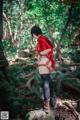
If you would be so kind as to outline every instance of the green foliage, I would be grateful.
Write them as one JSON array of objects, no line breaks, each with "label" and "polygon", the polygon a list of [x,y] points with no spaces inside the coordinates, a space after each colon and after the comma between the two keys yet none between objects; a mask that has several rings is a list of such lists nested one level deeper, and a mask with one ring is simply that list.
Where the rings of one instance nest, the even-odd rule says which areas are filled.
[{"label": "green foliage", "polygon": [[[16,29],[17,31],[17,36],[16,36],[20,43],[20,45],[19,46],[15,46],[15,48],[11,48],[10,44],[9,39],[3,41],[5,50],[9,55],[15,55],[17,51],[18,48],[21,49],[29,48],[31,46],[29,45],[31,40],[30,29],[34,24],[39,24],[42,29],[43,33],[49,37],[52,41],[52,43],[56,43],[54,45],[58,42],[61,36],[62,31],[64,27],[68,17],[68,9],[70,8],[70,4],[66,5],[67,4],[63,4],[57,0],[53,1],[45,0],[46,1],[40,0],[42,1],[37,0],[23,1],[25,2],[20,1],[20,2],[12,0],[13,1],[7,0],[9,1],[4,0],[4,3],[3,10],[9,18],[10,23],[12,32],[15,34]],[[65,35],[62,43],[65,48],[65,45],[71,44],[73,38],[72,37],[72,36],[76,30],[76,29],[79,24],[79,19],[80,15],[79,14],[80,8],[80,4],[75,4],[73,7],[72,15],[70,24]],[[22,7],[20,5],[21,3]],[[6,9],[9,8],[11,9]],[[5,23],[4,26],[5,28]],[[7,30],[8,32],[8,27]],[[55,33],[57,34],[54,34]]]},{"label": "green foliage", "polygon": [[75,48],[71,54],[71,57],[74,62],[76,63],[80,63],[80,50],[76,49]]},{"label": "green foliage", "polygon": [[[30,89],[27,87],[25,85],[28,80],[25,78],[24,77],[25,74],[28,74],[34,70],[35,69],[30,66],[27,68],[29,69],[25,68],[25,70],[23,69],[18,65],[11,65],[8,70],[8,74],[10,81],[9,83],[6,81],[1,71],[0,70],[0,74],[1,78],[3,78],[1,82],[0,80],[0,94],[1,98],[0,100],[0,104],[2,104],[1,108],[5,108],[4,107],[9,111],[11,116],[14,118],[16,119],[15,117],[17,116],[15,115],[22,114],[23,114],[23,118],[24,116],[24,115],[32,109],[35,109],[40,107],[41,106],[40,89],[40,84],[38,77],[36,81],[36,77],[35,79],[35,83],[34,86],[30,87],[32,88]],[[36,98],[36,102],[35,100]]]},{"label": "green foliage", "polygon": [[[16,41],[19,40],[20,45],[13,48],[11,48],[10,42],[9,38],[4,40],[3,42],[6,53],[12,56],[13,55],[14,57],[15,53],[16,55],[17,49],[22,49],[29,48],[30,46],[30,42],[32,38],[31,37],[30,32],[30,28],[35,24],[39,24],[42,29],[43,33],[49,37],[52,41],[52,43],[56,43],[54,45],[59,42],[61,35],[63,29],[67,20],[68,16],[68,9],[70,8],[70,4],[66,5],[67,4],[63,4],[57,0],[53,1],[52,0],[50,1],[44,0],[46,1],[40,0],[42,1],[37,0],[23,1],[25,2],[20,1],[20,2],[12,0],[13,1],[7,0],[9,1],[4,0],[4,3],[3,10],[9,18],[10,23],[12,32],[15,34],[16,29],[17,31]],[[65,34],[62,44],[63,44],[63,48],[67,45],[71,44],[72,42],[73,37],[72,37],[76,30],[78,25],[79,25],[79,19],[80,15],[79,14],[80,8],[80,4],[75,4],[73,7],[72,15],[70,23],[66,33]],[[20,3],[22,5],[22,9],[20,5]],[[6,28],[8,32],[8,28]],[[9,8],[11,9],[6,9]],[[4,26],[5,28],[5,23]],[[4,30],[5,32],[5,29]],[[35,42],[34,43],[35,45]]]},{"label": "green foliage", "polygon": [[[15,41],[9,36],[2,40],[3,44],[0,41],[0,50],[2,50],[4,45],[4,51],[9,58],[15,56],[17,52],[17,50],[23,50],[27,48],[31,48],[30,43],[32,39],[30,34],[30,30],[33,25],[38,24],[41,28],[44,34],[45,35],[49,37],[54,45],[55,47],[58,42],[59,42],[63,29],[65,26],[68,16],[68,11],[70,7],[70,4],[62,4],[60,1],[56,0],[4,0],[3,12],[6,14],[8,21],[10,24],[13,39],[15,35]],[[38,71],[36,71],[34,66],[29,65],[23,69],[18,65],[11,65],[13,66],[9,66],[9,73],[10,83],[7,83],[1,71],[0,72],[0,76],[2,79],[2,81],[0,81],[0,95],[2,96],[0,100],[0,103],[4,104],[4,105],[8,111],[9,110],[13,115],[14,113],[14,117],[19,113],[26,114],[25,111],[27,112],[31,109],[34,109],[40,106],[41,99],[40,98],[41,95],[40,90],[41,84],[40,77]],[[80,63],[80,50],[74,48],[74,49],[65,46],[67,46],[73,44],[75,34],[78,29],[80,25],[80,3],[74,5],[73,8],[70,22],[63,39],[61,47],[62,57],[66,58],[70,58],[74,63]],[[60,71],[55,72],[51,76],[53,79],[54,85],[54,89],[56,85],[55,81],[55,77],[56,75],[58,79],[62,80],[67,81],[71,80],[70,83],[74,84],[75,86],[76,82],[72,80],[68,74],[61,71]],[[35,72],[35,78],[36,82],[34,86],[31,90],[29,88],[23,87],[26,83],[27,79],[23,78],[24,74],[28,74],[33,71]],[[3,19],[4,23],[3,24],[3,32],[5,33],[9,33],[9,27],[5,19]],[[80,78],[80,69],[76,69],[74,72],[76,73],[75,77]],[[26,98],[30,93],[31,97],[32,98]],[[67,66],[66,65],[62,65],[62,67],[67,68]],[[0,61],[1,65],[3,61],[4,64],[3,58],[1,63],[1,56]],[[34,46],[36,46],[36,43],[34,39]],[[31,58],[31,63],[33,63],[33,58]],[[12,41],[13,46],[11,46],[11,42],[9,41]],[[14,43],[16,40],[16,44]]]}]

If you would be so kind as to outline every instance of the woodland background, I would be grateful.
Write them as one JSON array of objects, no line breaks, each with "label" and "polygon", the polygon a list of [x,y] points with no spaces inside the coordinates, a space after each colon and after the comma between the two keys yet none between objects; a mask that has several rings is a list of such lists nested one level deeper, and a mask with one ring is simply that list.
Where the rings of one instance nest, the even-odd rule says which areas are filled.
[{"label": "woodland background", "polygon": [[[53,85],[55,92],[55,96],[59,96],[62,100],[71,101],[70,103],[75,100],[76,106],[75,111],[80,112],[80,57],[80,1],[78,0],[2,0],[4,1],[0,1],[0,2],[3,7],[1,7],[0,9],[2,8],[2,18],[1,20],[3,24],[0,23],[1,30],[0,37],[0,80],[0,110],[6,110],[10,112],[10,119],[13,120],[13,119],[17,120],[21,119],[22,120],[26,119],[27,120],[29,118],[25,118],[26,115],[29,111],[42,108],[41,107],[42,101],[42,97],[41,80],[38,71],[35,66],[34,58],[36,53],[35,51],[36,45],[37,44],[35,39],[33,40],[31,36],[30,31],[31,27],[36,24],[40,26],[42,30],[44,35],[49,37],[53,44],[55,49],[54,56],[56,60],[56,66],[55,70],[51,75],[51,76],[53,80]],[[59,116],[58,120],[63,120]],[[76,119],[75,116],[74,119]],[[67,120],[66,117],[65,120]]]}]

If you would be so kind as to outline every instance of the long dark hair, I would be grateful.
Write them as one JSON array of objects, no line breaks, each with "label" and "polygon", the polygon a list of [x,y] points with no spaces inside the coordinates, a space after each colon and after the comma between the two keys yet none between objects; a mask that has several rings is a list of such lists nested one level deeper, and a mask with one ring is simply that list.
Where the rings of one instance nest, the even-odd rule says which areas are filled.
[{"label": "long dark hair", "polygon": [[32,27],[31,29],[31,33],[32,37],[34,33],[37,37],[40,33],[41,36],[42,32],[42,31],[38,25],[36,25]]}]

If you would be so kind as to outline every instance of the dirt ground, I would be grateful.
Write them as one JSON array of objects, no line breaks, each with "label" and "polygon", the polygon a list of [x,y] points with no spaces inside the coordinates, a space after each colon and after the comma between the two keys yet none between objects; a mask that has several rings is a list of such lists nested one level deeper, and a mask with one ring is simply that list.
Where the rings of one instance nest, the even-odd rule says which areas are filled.
[{"label": "dirt ground", "polygon": [[78,118],[76,116],[75,117],[71,111],[63,108],[57,108],[55,111],[55,120],[78,120]]}]

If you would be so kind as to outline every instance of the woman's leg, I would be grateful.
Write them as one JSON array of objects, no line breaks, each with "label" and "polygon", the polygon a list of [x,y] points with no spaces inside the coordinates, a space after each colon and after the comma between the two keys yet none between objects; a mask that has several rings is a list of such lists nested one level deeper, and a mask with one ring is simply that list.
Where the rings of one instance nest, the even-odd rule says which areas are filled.
[{"label": "woman's leg", "polygon": [[48,113],[50,110],[50,81],[49,74],[43,74],[42,76],[41,74],[41,78],[43,83],[43,92],[44,100],[44,104],[43,108],[46,113]]},{"label": "woman's leg", "polygon": [[49,74],[42,74],[41,77],[43,85],[43,92],[44,100],[50,99],[50,83]]}]

